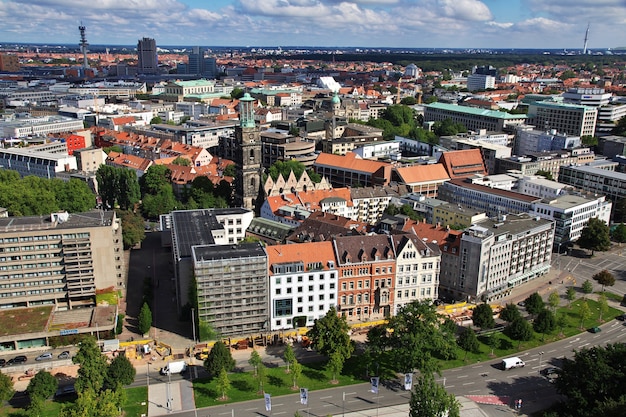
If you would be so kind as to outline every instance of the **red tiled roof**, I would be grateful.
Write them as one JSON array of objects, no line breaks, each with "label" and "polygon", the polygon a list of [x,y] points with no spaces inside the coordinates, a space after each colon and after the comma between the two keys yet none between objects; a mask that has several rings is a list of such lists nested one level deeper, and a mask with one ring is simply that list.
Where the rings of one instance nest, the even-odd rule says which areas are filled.
[{"label": "red tiled roof", "polygon": [[320,153],[313,165],[334,167],[359,172],[376,173],[380,168],[391,165],[384,162],[380,162],[358,158],[356,154],[352,152],[348,152],[345,156],[326,153]]},{"label": "red tiled roof", "polygon": [[487,175],[488,176],[480,149],[470,149],[466,150],[460,150],[443,152],[438,162],[442,164],[451,178],[465,178],[476,174]]},{"label": "red tiled roof", "polygon": [[311,263],[321,263],[322,269],[327,270],[329,269],[328,261],[335,261],[335,257],[332,242],[328,241],[322,242],[314,242],[294,244],[278,245],[271,245],[267,246],[269,272],[272,276],[272,265],[283,263],[302,262],[305,267]]}]

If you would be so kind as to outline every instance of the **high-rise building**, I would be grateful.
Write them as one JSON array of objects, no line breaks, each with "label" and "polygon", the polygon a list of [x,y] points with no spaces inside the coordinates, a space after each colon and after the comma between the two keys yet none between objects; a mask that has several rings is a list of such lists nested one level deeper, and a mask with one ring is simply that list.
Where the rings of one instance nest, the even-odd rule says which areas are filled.
[{"label": "high-rise building", "polygon": [[145,38],[139,40],[137,45],[138,65],[138,74],[156,74],[158,69],[158,59],[156,43],[155,39],[143,37]]}]

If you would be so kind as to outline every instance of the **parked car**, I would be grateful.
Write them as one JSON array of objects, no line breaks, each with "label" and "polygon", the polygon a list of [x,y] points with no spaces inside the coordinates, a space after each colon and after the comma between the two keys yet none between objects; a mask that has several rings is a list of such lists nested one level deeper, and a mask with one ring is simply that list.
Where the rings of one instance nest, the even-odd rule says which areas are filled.
[{"label": "parked car", "polygon": [[74,395],[76,394],[76,390],[73,384],[71,385],[64,386],[58,388],[55,394],[55,397],[63,397],[67,396]]},{"label": "parked car", "polygon": [[50,360],[54,358],[53,357],[52,353],[48,352],[47,352],[38,356],[35,360],[38,361]]},{"label": "parked car", "polygon": [[69,359],[70,357],[70,352],[68,351],[63,351],[58,355],[58,359]]},{"label": "parked car", "polygon": [[597,333],[601,332],[601,328],[596,326],[591,328],[590,327],[589,332],[593,333]]},{"label": "parked car", "polygon": [[616,319],[620,321],[625,321],[626,319],[626,314],[622,314],[616,317]]},{"label": "parked car", "polygon": [[5,367],[7,363],[8,362],[4,359],[0,359],[0,367]]},{"label": "parked car", "polygon": [[27,362],[27,357],[23,355],[19,355],[11,359],[6,363],[9,365],[14,365],[21,364]]},{"label": "parked car", "polygon": [[558,373],[559,369],[555,367],[547,367],[549,368],[542,369],[540,372],[542,375],[547,376],[554,375]]}]

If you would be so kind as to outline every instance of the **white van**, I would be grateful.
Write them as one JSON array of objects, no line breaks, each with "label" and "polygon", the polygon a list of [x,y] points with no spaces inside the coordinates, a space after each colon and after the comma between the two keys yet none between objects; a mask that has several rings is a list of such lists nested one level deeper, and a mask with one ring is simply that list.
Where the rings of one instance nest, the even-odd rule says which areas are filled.
[{"label": "white van", "polygon": [[522,360],[518,357],[513,357],[509,358],[504,358],[502,361],[502,369],[505,370],[509,370],[515,368],[524,367],[525,365],[524,361]]}]

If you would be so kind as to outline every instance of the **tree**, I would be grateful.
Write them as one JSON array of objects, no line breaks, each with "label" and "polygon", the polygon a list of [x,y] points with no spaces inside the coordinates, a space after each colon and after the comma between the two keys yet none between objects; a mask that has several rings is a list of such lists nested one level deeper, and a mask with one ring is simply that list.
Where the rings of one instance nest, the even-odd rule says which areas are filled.
[{"label": "tree", "polygon": [[152,313],[150,308],[147,302],[144,302],[141,308],[138,318],[138,329],[139,333],[144,335],[148,334],[152,325]]},{"label": "tree", "polygon": [[137,176],[133,170],[127,169],[119,169],[117,172],[117,182],[119,191],[119,195],[117,195],[117,202],[121,210],[132,210],[135,208],[135,204],[139,202],[141,198],[140,188]]},{"label": "tree", "polygon": [[563,331],[568,322],[567,323],[567,318],[565,314],[563,313],[564,314],[559,314],[557,318],[557,322],[556,324],[560,331],[559,334],[561,336],[563,335]]},{"label": "tree", "polygon": [[77,400],[73,403],[69,402],[63,405],[59,413],[59,417],[119,417],[120,413],[120,409],[126,398],[125,392],[121,389],[116,390],[106,390],[100,393],[89,390],[79,393]]},{"label": "tree", "polygon": [[344,357],[340,351],[334,351],[331,355],[329,360],[327,364],[327,370],[331,373],[332,377],[331,383],[338,383],[336,377],[340,374],[344,364]]},{"label": "tree", "polygon": [[301,364],[296,360],[295,359],[292,365],[291,374],[293,386],[294,389],[297,389],[298,385],[297,383],[302,373],[303,368]]},{"label": "tree", "polygon": [[518,349],[522,341],[528,341],[532,339],[533,334],[533,330],[531,325],[524,319],[520,317],[516,319],[508,325],[505,329],[505,333],[512,339],[519,341]]},{"label": "tree", "polygon": [[177,156],[172,162],[173,165],[186,166],[191,166],[191,161],[187,158],[183,158],[185,157]]},{"label": "tree", "polygon": [[513,322],[516,318],[521,318],[521,314],[518,308],[515,304],[509,303],[505,305],[505,307],[501,310],[500,314],[500,318],[505,321],[509,323]]},{"label": "tree", "polygon": [[154,116],[150,121],[150,124],[162,124],[163,122],[162,118],[158,116]]},{"label": "tree", "polygon": [[98,185],[98,192],[104,208],[109,209],[115,208],[117,197],[120,193],[117,172],[117,168],[106,165],[101,165],[96,172],[96,178]]},{"label": "tree", "polygon": [[543,170],[539,170],[534,174],[545,177],[548,180],[554,180],[554,178],[551,172],[549,171]]},{"label": "tree", "polygon": [[429,300],[424,301],[414,301],[406,305],[382,327],[379,339],[373,339],[368,335],[368,339],[374,352],[382,352],[386,350],[393,350],[395,371],[403,373],[417,369],[423,372],[439,372],[441,362],[436,359],[450,359],[456,356],[456,340],[454,331],[455,325],[449,326],[449,320],[442,320],[435,307]]},{"label": "tree", "polygon": [[613,134],[616,135],[622,136],[626,136],[626,116],[625,116],[621,118],[620,118],[615,126],[612,131]]},{"label": "tree", "polygon": [[454,394],[449,394],[444,387],[437,383],[432,373],[422,373],[418,378],[411,393],[409,417],[460,417],[460,405]]},{"label": "tree", "polygon": [[568,301],[568,308],[571,308],[571,302],[575,300],[576,296],[576,292],[573,287],[571,287],[571,286],[567,288],[566,293],[566,297]]},{"label": "tree", "polygon": [[[229,372],[235,367],[236,363],[228,347],[221,341],[217,341],[212,348],[207,358],[203,364],[211,377],[215,377],[220,374],[221,368]],[[261,362],[258,366],[259,370],[263,366]]]},{"label": "tree", "polygon": [[4,373],[0,373],[0,402],[5,402],[12,398],[14,394],[14,390],[13,383],[10,376]]},{"label": "tree", "polygon": [[172,185],[170,184],[166,184],[155,194],[145,194],[142,201],[142,213],[148,218],[157,218],[162,214],[166,214],[176,209],[179,203],[174,195]]},{"label": "tree", "polygon": [[615,227],[611,233],[611,236],[613,240],[619,243],[626,243],[626,226],[624,223],[620,223]]},{"label": "tree", "polygon": [[122,224],[122,236],[124,248],[128,249],[141,242],[145,239],[145,223],[141,215],[130,210],[126,210],[124,211],[117,211],[117,215],[120,219]]},{"label": "tree", "polygon": [[261,356],[259,354],[255,349],[253,349],[249,358],[248,362],[254,369],[254,375],[256,378],[257,374],[257,371],[258,367],[262,362]]},{"label": "tree", "polygon": [[283,356],[287,364],[287,373],[291,372],[290,371],[290,365],[295,362],[296,359],[295,354],[291,345],[287,344],[284,351]]},{"label": "tree", "polygon": [[262,363],[260,363],[257,370],[257,376],[259,384],[259,391],[260,393],[264,393],[264,382],[266,377],[267,371],[266,366]]},{"label": "tree", "polygon": [[585,323],[591,316],[591,311],[589,306],[586,300],[583,300],[579,308],[579,315],[581,319],[581,327],[580,325],[581,330],[585,328],[584,322]]},{"label": "tree", "polygon": [[556,310],[560,303],[560,297],[557,291],[551,292],[548,298],[548,303],[552,309],[553,314]]},{"label": "tree", "polygon": [[581,142],[584,146],[588,146],[593,147],[598,145],[598,138],[594,136],[590,135],[585,135],[581,136]]},{"label": "tree", "polygon": [[64,210],[72,213],[85,212],[93,209],[96,203],[96,199],[94,193],[86,182],[72,177],[69,181],[64,181],[56,178],[49,181],[54,193],[59,210]]},{"label": "tree", "polygon": [[171,171],[165,165],[151,165],[139,181],[142,196],[149,194],[156,195],[166,185],[170,185]]},{"label": "tree", "polygon": [[558,393],[566,397],[564,415],[575,417],[600,416],[616,416],[623,415],[623,407],[617,413],[605,414],[606,407],[623,398],[624,394],[623,388],[626,383],[626,373],[623,367],[615,364],[623,364],[626,353],[626,345],[621,342],[604,346],[596,346],[575,351],[573,358],[564,358],[559,375],[555,380],[555,385]]},{"label": "tree", "polygon": [[544,340],[544,336],[554,330],[556,326],[556,319],[553,312],[547,309],[544,309],[538,314],[536,319],[534,320],[533,327],[535,331],[542,334],[542,341]]},{"label": "tree", "polygon": [[105,356],[102,355],[99,347],[97,346],[95,338],[92,335],[81,340],[79,350],[72,359],[73,363],[80,364],[78,371],[78,377],[75,383],[76,391],[81,394],[88,390],[98,393],[102,389],[107,371],[108,366]]},{"label": "tree", "polygon": [[[617,200],[614,205],[613,212],[613,221],[617,223],[626,223],[626,197],[622,197]],[[624,119],[626,120],[626,116]]]},{"label": "tree", "polygon": [[526,310],[531,314],[535,316],[541,312],[545,308],[545,304],[542,298],[538,293],[539,292],[534,292],[524,300]]},{"label": "tree", "polygon": [[608,271],[608,270],[605,269],[595,274],[592,278],[600,284],[602,285],[602,290],[604,293],[605,287],[606,286],[613,286],[615,283],[615,278],[613,274]]},{"label": "tree", "polygon": [[584,294],[591,294],[593,291],[593,287],[592,283],[588,280],[584,280],[586,281],[583,283],[581,288]]},{"label": "tree", "polygon": [[307,334],[317,351],[323,355],[330,358],[334,352],[339,352],[345,361],[350,357],[354,349],[354,346],[348,333],[350,329],[345,318],[346,317],[339,317],[333,305],[328,311],[325,316],[314,321],[313,327],[309,330]]},{"label": "tree", "polygon": [[595,251],[607,251],[611,247],[609,228],[605,222],[597,218],[591,218],[581,232],[581,235],[576,243],[583,249],[591,250],[591,255],[593,256]]},{"label": "tree", "polygon": [[230,94],[230,95],[232,99],[239,99],[243,97],[245,93],[244,90],[238,87],[234,87]]},{"label": "tree", "polygon": [[230,389],[231,385],[227,372],[223,367],[219,373],[216,383],[216,388],[221,393],[220,400],[226,400],[227,398],[226,392]]},{"label": "tree", "polygon": [[599,319],[601,322],[604,316],[609,310],[609,308],[607,298],[605,294],[601,293],[598,298],[598,303],[599,313]]},{"label": "tree", "polygon": [[479,327],[484,330],[485,329],[492,329],[495,325],[495,321],[493,317],[493,311],[490,305],[486,303],[484,303],[476,306],[473,310],[472,317],[474,325]]},{"label": "tree", "polygon": [[115,389],[119,386],[124,386],[129,385],[134,381],[136,374],[136,369],[127,357],[123,355],[117,355],[111,362],[108,368],[105,382],[108,387]]},{"label": "tree", "polygon": [[223,174],[224,176],[235,177],[237,174],[236,165],[234,164],[230,164],[225,167]]},{"label": "tree", "polygon": [[489,355],[494,356],[494,349],[498,349],[500,347],[501,341],[499,334],[499,333],[495,332],[488,335],[487,334],[486,340],[486,344],[490,347],[491,351]]},{"label": "tree", "polygon": [[38,398],[44,401],[55,393],[58,386],[58,382],[56,378],[51,374],[45,370],[41,370],[33,377],[29,383],[27,388],[27,392],[32,401],[34,398]]},{"label": "tree", "polygon": [[465,360],[467,357],[468,352],[477,353],[479,352],[480,345],[477,337],[474,331],[470,328],[465,328],[462,333],[461,333],[457,342],[460,347],[465,351]]}]

